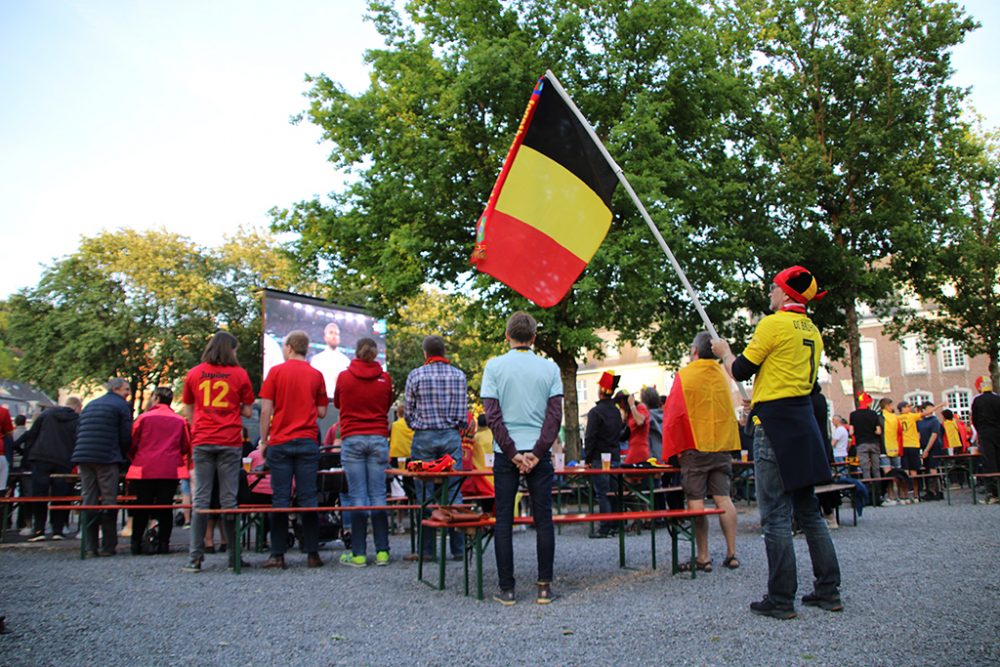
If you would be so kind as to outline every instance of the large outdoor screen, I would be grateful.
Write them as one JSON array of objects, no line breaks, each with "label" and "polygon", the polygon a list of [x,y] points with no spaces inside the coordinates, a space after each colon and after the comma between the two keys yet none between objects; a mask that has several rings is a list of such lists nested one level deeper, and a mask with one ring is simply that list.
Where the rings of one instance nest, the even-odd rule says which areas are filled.
[{"label": "large outdoor screen", "polygon": [[346,368],[352,358],[358,339],[365,337],[375,339],[379,349],[378,361],[385,367],[385,321],[376,319],[361,309],[338,305],[311,297],[273,290],[264,290],[263,357],[263,374],[265,378],[272,367],[282,362],[282,343],[287,334],[295,330],[304,330],[310,338],[309,363],[324,374],[328,397],[333,397],[337,375]]}]

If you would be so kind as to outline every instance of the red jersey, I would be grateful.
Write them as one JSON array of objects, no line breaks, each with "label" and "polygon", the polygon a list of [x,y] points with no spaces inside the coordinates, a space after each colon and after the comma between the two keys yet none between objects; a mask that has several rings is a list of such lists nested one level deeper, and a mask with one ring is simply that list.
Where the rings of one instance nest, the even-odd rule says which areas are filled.
[{"label": "red jersey", "polygon": [[392,385],[390,377],[377,362],[353,359],[348,368],[338,376],[333,402],[340,411],[341,438],[356,435],[377,435],[388,438],[389,433],[388,413],[392,400]]},{"label": "red jersey", "polygon": [[261,388],[260,397],[274,402],[274,410],[271,420],[268,445],[278,445],[297,439],[310,439],[318,443],[319,438],[317,406],[327,406],[328,400],[323,374],[305,361],[293,359],[273,367],[269,372]]},{"label": "red jersey", "polygon": [[203,363],[189,370],[184,382],[182,400],[183,404],[195,406],[191,440],[194,445],[217,445],[242,447],[242,434],[241,405],[252,405],[254,398],[253,391],[247,372],[239,366],[220,366]]},{"label": "red jersey", "polygon": [[5,453],[3,440],[15,430],[9,411],[5,406],[0,405],[0,455],[4,455]]}]

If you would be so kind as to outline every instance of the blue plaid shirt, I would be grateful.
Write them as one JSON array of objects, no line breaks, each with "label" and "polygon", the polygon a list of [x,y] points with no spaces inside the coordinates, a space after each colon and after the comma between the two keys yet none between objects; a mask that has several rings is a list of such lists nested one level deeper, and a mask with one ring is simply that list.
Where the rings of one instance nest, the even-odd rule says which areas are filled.
[{"label": "blue plaid shirt", "polygon": [[441,362],[434,362],[415,369],[408,374],[405,387],[405,416],[407,424],[414,430],[438,430],[465,427],[468,408],[467,403],[467,383],[465,373],[449,364]]}]

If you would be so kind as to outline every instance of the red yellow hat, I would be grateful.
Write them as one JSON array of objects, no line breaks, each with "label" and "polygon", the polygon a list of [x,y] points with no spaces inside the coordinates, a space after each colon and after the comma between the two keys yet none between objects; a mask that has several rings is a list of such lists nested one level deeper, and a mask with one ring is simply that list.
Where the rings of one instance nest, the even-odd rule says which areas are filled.
[{"label": "red yellow hat", "polygon": [[804,304],[812,300],[821,300],[827,295],[826,291],[820,292],[814,276],[806,269],[800,266],[793,266],[782,271],[776,275],[773,281],[778,286],[797,303]]},{"label": "red yellow hat", "polygon": [[857,396],[858,405],[859,409],[868,409],[871,405],[873,401],[872,397],[866,392],[860,392]]},{"label": "red yellow hat", "polygon": [[992,379],[988,376],[979,376],[975,381],[975,385],[976,391],[981,393],[988,391],[992,391]]},{"label": "red yellow hat", "polygon": [[599,387],[607,393],[612,393],[618,385],[620,381],[620,376],[615,374],[613,371],[605,371],[601,376],[598,383]]}]

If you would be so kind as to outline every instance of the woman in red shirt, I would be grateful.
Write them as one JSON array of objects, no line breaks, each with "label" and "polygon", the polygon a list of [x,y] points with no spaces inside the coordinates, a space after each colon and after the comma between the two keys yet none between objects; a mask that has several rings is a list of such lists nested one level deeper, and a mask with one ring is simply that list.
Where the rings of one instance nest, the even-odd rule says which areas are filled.
[{"label": "woman in red shirt", "polygon": [[152,406],[134,422],[129,457],[132,463],[128,470],[126,477],[135,493],[137,505],[166,505],[165,509],[152,512],[148,510],[134,510],[130,552],[134,555],[142,554],[142,539],[151,513],[157,519],[158,554],[168,554],[173,524],[170,506],[177,489],[178,479],[188,479],[188,463],[191,452],[189,424],[183,417],[172,410],[173,392],[169,387],[157,387],[152,394]]},{"label": "woman in red shirt", "polygon": [[[239,366],[237,358],[238,341],[232,334],[220,330],[210,340],[202,355],[202,363],[190,370],[185,378],[182,398],[186,417],[193,422],[192,434],[194,471],[194,493],[191,532],[190,562],[183,570],[199,573],[204,556],[204,543],[206,519],[198,510],[209,509],[216,473],[219,481],[220,506],[224,509],[235,508],[242,454],[242,416],[251,417],[254,395],[247,372]],[[235,519],[227,516],[224,523],[228,544],[235,544]],[[232,563],[233,549],[230,553],[230,567]]]},{"label": "woman in red shirt", "polygon": [[[390,377],[376,360],[378,352],[377,343],[369,338],[362,338],[357,341],[355,356],[346,370],[339,375],[333,400],[339,411],[342,442],[341,458],[348,484],[352,506],[367,505],[383,507],[386,503],[386,470],[389,464],[389,430],[388,415],[392,399],[392,386]],[[380,510],[369,512],[351,512],[351,553],[343,553],[341,563],[357,567],[367,566],[366,547],[367,519],[370,513],[377,565],[389,565],[389,537],[387,512]]]}]

